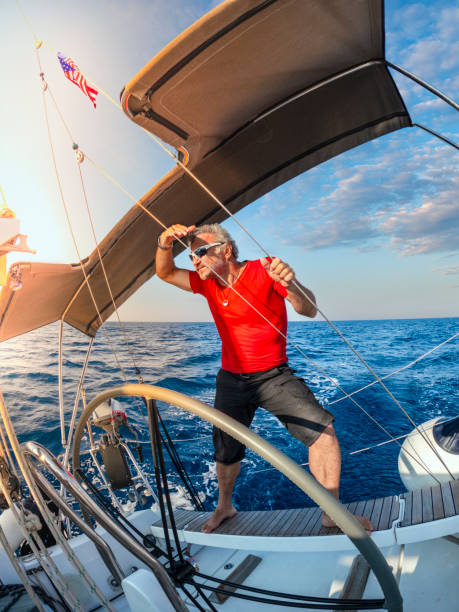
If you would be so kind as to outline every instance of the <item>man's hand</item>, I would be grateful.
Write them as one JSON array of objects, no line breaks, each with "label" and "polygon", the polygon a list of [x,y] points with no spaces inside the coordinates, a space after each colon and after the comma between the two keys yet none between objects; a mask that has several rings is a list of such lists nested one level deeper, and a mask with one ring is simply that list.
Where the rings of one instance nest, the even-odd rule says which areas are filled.
[{"label": "man's hand", "polygon": [[294,270],[286,263],[277,258],[273,258],[270,263],[267,258],[261,258],[261,263],[271,278],[285,287],[287,291],[286,299],[291,303],[295,311],[300,314],[312,318],[316,315],[317,311],[315,298],[313,293],[308,289],[296,281]]},{"label": "man's hand", "polygon": [[195,226],[186,226],[179,224],[174,224],[162,232],[159,237],[158,246],[156,250],[155,265],[157,276],[163,280],[187,291],[191,291],[191,287],[189,277],[189,271],[181,268],[177,268],[175,265],[171,248],[174,240],[183,238],[195,230]]},{"label": "man's hand", "polygon": [[293,269],[285,262],[282,261],[278,258],[273,258],[270,263],[267,258],[261,258],[261,262],[263,266],[269,275],[274,281],[279,283],[288,289],[295,278],[295,274]]},{"label": "man's hand", "polygon": [[161,233],[160,238],[160,243],[163,247],[168,248],[172,246],[174,240],[185,237],[191,233],[196,229],[195,225],[190,226],[186,226],[179,224],[174,224]]}]

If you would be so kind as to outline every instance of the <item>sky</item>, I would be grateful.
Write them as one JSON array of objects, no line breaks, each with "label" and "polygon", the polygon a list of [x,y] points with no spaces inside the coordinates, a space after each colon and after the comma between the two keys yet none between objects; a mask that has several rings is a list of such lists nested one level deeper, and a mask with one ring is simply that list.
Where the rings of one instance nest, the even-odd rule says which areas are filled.
[{"label": "sky", "polygon": [[[217,3],[203,0],[81,0],[77,2],[61,0],[0,0],[2,53],[0,59],[2,94],[0,122],[0,183],[9,207],[15,211],[35,255],[11,254],[9,263],[25,260],[68,263],[90,254],[94,247],[71,143],[75,142],[135,199],[141,197],[174,165],[172,160],[100,92],[96,111],[86,97],[64,77],[55,55],[59,51],[73,59],[92,82],[118,102],[121,88],[169,42]],[[248,206],[237,217],[267,250],[292,264],[299,281],[314,290],[321,310],[333,320],[435,317],[459,316],[459,152],[417,128],[407,128],[360,146],[305,173]],[[386,58],[412,72],[457,101],[459,97],[459,4],[445,0],[418,2],[386,0]],[[120,308],[121,319],[143,321],[210,321],[205,300],[167,285],[154,277]],[[81,166],[96,234],[99,241],[134,203],[87,160]],[[392,72],[413,121],[422,124],[459,143],[459,118],[455,110],[405,77]],[[78,245],[78,256],[66,222],[50,151],[43,102],[45,96],[62,189]],[[263,255],[232,219],[224,223],[237,241],[243,258],[255,259]],[[43,96],[34,35],[43,42],[38,55],[49,89]],[[176,259],[179,266],[189,267],[184,253]],[[290,309],[289,319],[301,319]],[[67,127],[62,126],[57,107]]]}]

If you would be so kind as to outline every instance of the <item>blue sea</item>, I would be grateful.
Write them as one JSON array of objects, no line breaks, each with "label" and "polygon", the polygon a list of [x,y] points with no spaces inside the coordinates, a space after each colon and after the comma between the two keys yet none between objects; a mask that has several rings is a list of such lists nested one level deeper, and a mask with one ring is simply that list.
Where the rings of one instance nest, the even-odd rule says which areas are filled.
[{"label": "blue sea", "polygon": [[[45,445],[56,454],[61,453],[58,399],[58,325],[51,325],[2,344],[0,348],[2,368],[0,374],[1,387],[20,441],[35,440]],[[397,471],[398,445],[393,442],[375,447],[388,439],[386,434],[348,399],[329,405],[343,395],[331,380],[318,371],[290,345],[288,351],[290,364],[306,381],[320,401],[333,412],[343,457],[341,497],[344,502],[399,493],[404,490]],[[149,323],[123,323],[135,361],[145,382],[177,390],[209,404],[213,404],[216,374],[220,361],[220,342],[213,323]],[[459,331],[459,318],[435,319],[345,321],[335,324],[381,377],[398,370]],[[459,338],[455,338],[414,365],[388,378],[385,383],[417,425],[438,416],[452,418],[458,413],[459,387],[458,372]],[[188,472],[207,509],[212,509],[217,499],[217,490],[210,425],[174,406],[159,404],[160,411]],[[288,336],[297,345],[348,393],[372,383],[372,376],[326,322],[290,322]],[[313,505],[309,499],[283,476],[248,449],[235,492],[235,504],[241,510],[279,509]],[[101,390],[124,383],[110,345],[114,346],[129,382],[137,382],[131,358],[123,342],[123,336],[117,323],[105,324],[111,343],[100,329],[85,378],[85,392],[88,403]],[[379,385],[373,385],[355,396],[357,402],[394,436],[402,436],[414,429],[407,418]],[[89,339],[72,328],[65,326],[63,351],[65,412],[68,424]],[[252,426],[255,431],[299,463],[307,462],[307,450],[271,415],[259,408]],[[122,398],[130,422],[143,442],[145,472],[152,474],[145,410],[139,401]],[[169,463],[169,477],[176,505],[190,505]]]}]

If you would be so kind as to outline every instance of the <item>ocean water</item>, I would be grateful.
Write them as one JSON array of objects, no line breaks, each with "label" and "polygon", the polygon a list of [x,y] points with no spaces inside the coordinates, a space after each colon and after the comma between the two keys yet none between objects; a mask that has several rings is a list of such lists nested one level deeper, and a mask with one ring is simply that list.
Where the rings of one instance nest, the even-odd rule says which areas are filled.
[{"label": "ocean water", "polygon": [[[84,387],[88,403],[101,390],[124,383],[124,376],[131,382],[136,382],[131,353],[146,382],[182,392],[209,404],[213,404],[215,377],[220,361],[220,342],[213,323],[125,323],[124,328],[130,347],[129,352],[123,344],[123,335],[116,323],[107,323],[106,328],[110,339],[100,330],[92,352]],[[45,445],[56,454],[61,453],[58,399],[58,325],[51,325],[2,344],[0,348],[1,363],[0,384],[20,441],[33,440]],[[288,351],[290,364],[306,381],[318,398],[336,416],[335,425],[343,456],[341,498],[344,502],[399,493],[404,490],[397,471],[398,445],[393,442],[375,447],[388,439],[386,434],[348,399],[329,405],[343,395],[334,384],[290,345]],[[337,322],[337,326],[381,377],[396,371],[459,331],[459,318]],[[458,373],[459,339],[455,338],[413,366],[387,379],[385,383],[417,425],[438,416],[450,418],[458,413],[459,386]],[[218,497],[210,425],[174,406],[159,403],[160,411],[185,466],[207,509],[212,509]],[[289,339],[296,344],[348,393],[371,383],[374,379],[326,322],[292,322],[289,326]],[[241,510],[279,509],[313,505],[309,499],[282,475],[248,449],[235,492],[235,504]],[[373,385],[355,396],[357,402],[394,436],[407,435],[413,428],[411,423],[379,385]],[[68,425],[88,341],[84,335],[66,325],[64,335],[64,398],[66,419]],[[259,408],[252,426],[255,431],[299,463],[307,462],[307,451],[272,415]],[[122,402],[131,423],[143,443],[145,472],[152,473],[148,428],[142,403],[123,397]],[[177,506],[190,505],[169,462],[168,476]],[[120,373],[117,360],[122,364],[124,374]],[[110,344],[116,349],[116,360]]]}]

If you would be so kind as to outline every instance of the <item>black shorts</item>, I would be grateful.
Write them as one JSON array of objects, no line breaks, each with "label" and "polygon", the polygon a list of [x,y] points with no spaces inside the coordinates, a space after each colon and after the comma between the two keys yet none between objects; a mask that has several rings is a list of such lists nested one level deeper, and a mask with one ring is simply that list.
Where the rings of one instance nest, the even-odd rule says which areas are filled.
[{"label": "black shorts", "polygon": [[[257,408],[262,407],[277,417],[287,428],[292,435],[307,446],[311,445],[334,419],[333,415],[322,407],[302,378],[294,376],[293,371],[286,363],[266,371],[246,374],[237,374],[221,369],[217,374],[215,408],[249,427],[252,421]],[[219,463],[230,464],[240,461],[245,456],[245,446],[228,434],[214,426],[213,439],[215,451],[214,459]]]}]

